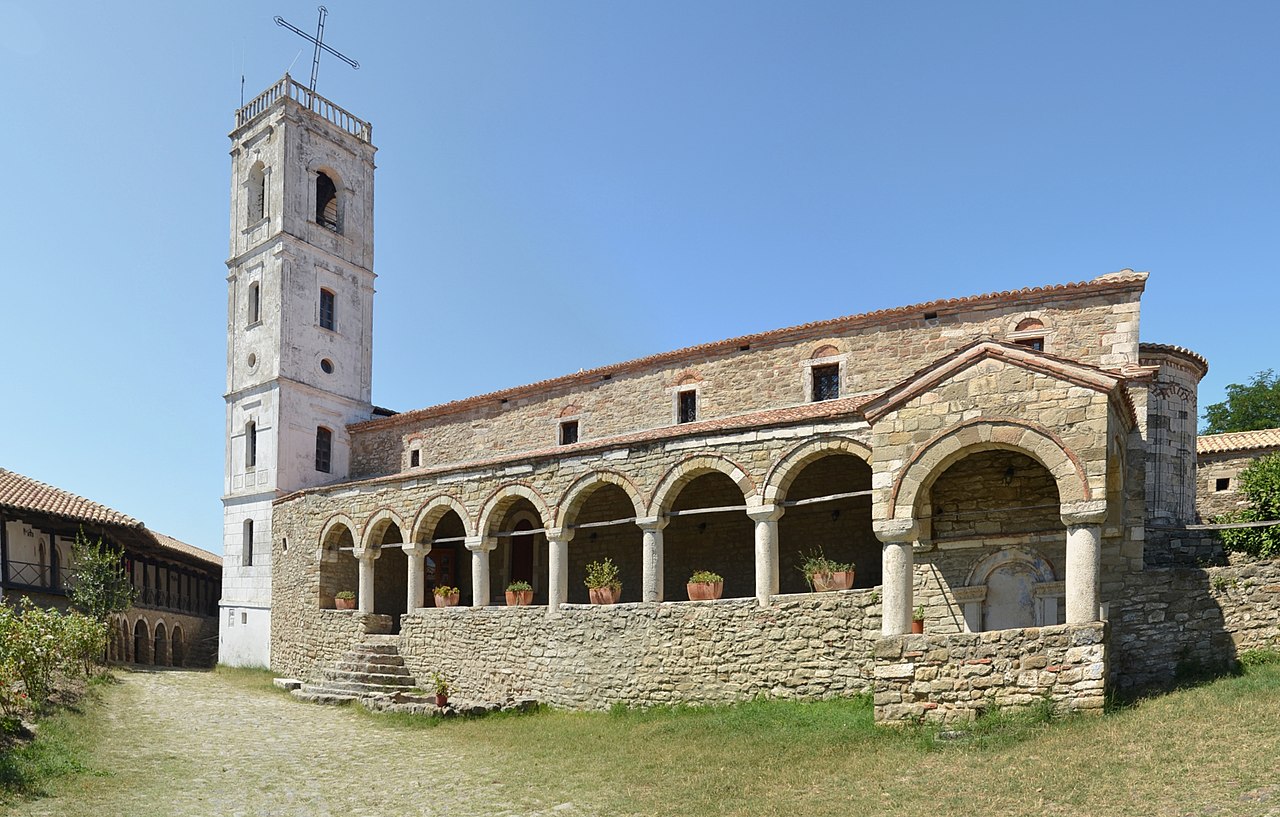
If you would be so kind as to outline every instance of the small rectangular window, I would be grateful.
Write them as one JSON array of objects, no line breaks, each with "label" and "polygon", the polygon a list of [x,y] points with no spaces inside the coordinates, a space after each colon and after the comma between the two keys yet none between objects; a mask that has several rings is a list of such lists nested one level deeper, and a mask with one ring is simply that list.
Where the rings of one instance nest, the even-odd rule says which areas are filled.
[{"label": "small rectangular window", "polygon": [[320,309],[319,318],[321,327],[328,330],[336,331],[336,316],[335,295],[331,290],[321,288],[320,293]]},{"label": "small rectangular window", "polygon": [[695,389],[678,392],[677,422],[682,424],[696,421],[697,417],[697,393]]},{"label": "small rectangular window", "polygon": [[1219,492],[1229,490],[1230,486],[1230,478],[1217,478],[1215,481],[1215,490]]},{"label": "small rectangular window", "polygon": [[253,468],[256,464],[256,422],[248,422],[245,428],[245,468]]},{"label": "small rectangular window", "polygon": [[243,541],[242,550],[242,566],[253,566],[254,530],[254,524],[252,518],[244,521]]},{"label": "small rectangular window", "polygon": [[1044,351],[1044,337],[1034,337],[1032,338],[1023,338],[1015,341],[1016,344],[1025,346],[1036,351]]},{"label": "small rectangular window", "polygon": [[812,367],[812,401],[822,401],[836,399],[840,396],[840,379],[839,372],[840,368],[838,364],[816,366]]},{"label": "small rectangular window", "polygon": [[569,445],[577,442],[579,434],[579,425],[577,420],[564,421],[560,425],[560,437],[559,441],[560,445]]},{"label": "small rectangular window", "polygon": [[329,473],[331,469],[332,439],[332,433],[328,428],[318,427],[316,433],[315,456],[315,471]]},{"label": "small rectangular window", "polygon": [[256,282],[249,285],[248,296],[247,323],[251,326],[259,322],[260,318],[260,285]]},{"label": "small rectangular window", "polygon": [[420,451],[416,449],[410,452],[410,467],[418,467],[420,464]]}]

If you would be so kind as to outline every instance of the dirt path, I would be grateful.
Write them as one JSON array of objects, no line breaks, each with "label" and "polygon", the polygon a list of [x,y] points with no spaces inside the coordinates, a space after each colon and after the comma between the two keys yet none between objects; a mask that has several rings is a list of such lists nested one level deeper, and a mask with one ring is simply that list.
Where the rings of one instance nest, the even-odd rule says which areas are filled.
[{"label": "dirt path", "polygon": [[567,817],[592,813],[571,804],[539,801],[537,792],[504,785],[495,761],[464,750],[442,729],[415,730],[380,727],[351,709],[306,704],[208,672],[120,672],[122,683],[106,690],[101,739],[88,762],[92,771],[59,788],[56,796],[18,806],[15,815],[71,817],[412,817],[461,817],[465,815],[555,815]]}]

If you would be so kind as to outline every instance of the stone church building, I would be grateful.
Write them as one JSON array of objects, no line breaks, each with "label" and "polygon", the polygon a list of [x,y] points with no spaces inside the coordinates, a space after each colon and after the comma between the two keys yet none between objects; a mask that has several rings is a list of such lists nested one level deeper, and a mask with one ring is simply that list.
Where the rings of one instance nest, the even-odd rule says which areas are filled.
[{"label": "stone church building", "polygon": [[[980,708],[1052,698],[1064,709],[1100,709],[1106,689],[1159,682],[1189,661],[1229,662],[1235,650],[1276,636],[1280,572],[1266,565],[1249,599],[1225,600],[1183,554],[1196,516],[1196,390],[1208,364],[1186,348],[1140,342],[1140,307],[1148,275],[1126,270],[1078,282],[951,299],[826,320],[687,348],[405,413],[382,411],[371,403],[374,149],[370,125],[286,77],[237,112],[232,144],[222,659],[312,679],[370,638],[395,647],[414,676],[446,673],[462,698],[530,697],[566,707],[737,700],[758,695],[813,698],[875,690],[878,719],[969,717]],[[812,551],[857,565],[853,590],[811,593],[798,564]],[[621,568],[621,604],[589,605],[583,579],[587,563],[607,557]],[[687,602],[685,583],[699,569],[724,576],[723,600]],[[506,607],[502,591],[518,579],[534,587],[533,606]],[[441,584],[461,587],[460,607],[434,608],[432,589]],[[356,591],[357,610],[335,610],[336,593]],[[922,608],[925,634],[910,635],[916,608]]]}]

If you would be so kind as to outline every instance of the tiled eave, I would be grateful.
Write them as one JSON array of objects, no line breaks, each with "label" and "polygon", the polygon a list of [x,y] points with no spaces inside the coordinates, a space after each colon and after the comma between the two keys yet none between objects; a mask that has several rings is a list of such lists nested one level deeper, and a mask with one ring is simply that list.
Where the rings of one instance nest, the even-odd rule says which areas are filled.
[{"label": "tiled eave", "polygon": [[1272,449],[1280,449],[1280,428],[1199,436],[1197,440],[1197,454],[1203,455],[1258,451]]},{"label": "tiled eave", "polygon": [[862,420],[861,409],[868,397],[857,396],[794,406],[653,429],[574,443],[437,466],[425,466],[395,473],[301,490],[276,499],[275,504],[287,502],[307,494],[323,494],[355,488],[373,487],[425,477],[438,477],[456,473],[587,455],[637,445],[703,436],[841,419]]}]

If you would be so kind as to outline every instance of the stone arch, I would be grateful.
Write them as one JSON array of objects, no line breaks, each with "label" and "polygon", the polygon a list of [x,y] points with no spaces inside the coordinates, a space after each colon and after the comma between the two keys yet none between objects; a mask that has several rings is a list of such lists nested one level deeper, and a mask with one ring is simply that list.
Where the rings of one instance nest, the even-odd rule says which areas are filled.
[{"label": "stone arch", "polygon": [[144,618],[138,617],[133,626],[133,663],[139,664],[148,663],[145,658],[151,654],[150,636],[148,626]]},{"label": "stone arch", "polygon": [[176,667],[180,667],[184,666],[186,657],[186,645],[183,630],[179,624],[174,624],[170,632],[170,664]]},{"label": "stone arch", "polygon": [[353,546],[357,545],[356,534],[358,527],[352,519],[344,513],[333,514],[325,523],[320,534],[318,557],[319,561],[329,561],[335,559],[338,553],[338,541],[341,535],[341,529],[344,528],[349,535]]},{"label": "stone arch", "polygon": [[487,500],[479,516],[476,533],[481,536],[491,535],[493,523],[499,520],[513,502],[520,498],[527,499],[535,508],[544,527],[552,516],[550,509],[541,495],[531,487],[522,483],[512,483],[498,488]]},{"label": "stone arch", "polygon": [[1079,457],[1056,435],[1038,424],[1010,418],[980,418],[959,423],[918,448],[899,472],[893,483],[888,501],[885,518],[898,518],[900,509],[915,517],[933,481],[951,465],[969,454],[994,449],[1017,451],[1037,461],[1051,473],[1058,487],[1060,502],[1064,505],[1093,499],[1092,492]]},{"label": "stone arch", "polygon": [[643,517],[645,512],[645,503],[640,491],[628,478],[617,472],[609,470],[597,470],[589,473],[576,480],[565,492],[556,507],[554,523],[555,527],[563,527],[570,524],[582,506],[596,488],[608,484],[615,485],[625,492],[632,503],[636,517]]},{"label": "stone arch", "polygon": [[965,583],[968,586],[977,586],[985,584],[993,572],[1007,563],[1014,562],[1025,563],[1039,582],[1053,582],[1058,580],[1058,574],[1052,563],[1037,550],[1023,547],[1009,547],[989,554],[976,563],[970,571]]},{"label": "stone arch", "polygon": [[170,664],[169,655],[169,643],[164,622],[159,620],[154,626],[154,643],[151,664],[158,666],[164,666]]},{"label": "stone arch", "polygon": [[1058,624],[1064,587],[1052,562],[1036,549],[1023,547],[1009,547],[989,554],[977,562],[971,570],[964,587],[957,591],[957,598],[963,605],[967,628],[973,632]]},{"label": "stone arch", "polygon": [[871,448],[865,444],[847,437],[830,436],[811,439],[794,447],[775,462],[765,478],[762,499],[765,504],[773,504],[783,500],[792,482],[807,465],[822,457],[838,453],[850,454],[869,464],[871,460]]},{"label": "stone arch", "polygon": [[400,515],[390,508],[381,508],[372,515],[365,524],[361,537],[359,547],[363,550],[381,547],[381,539],[391,525],[395,525],[401,533],[402,540],[405,534],[406,527]]},{"label": "stone arch", "polygon": [[440,494],[427,500],[415,516],[408,541],[415,542],[426,541],[422,538],[428,530],[433,530],[442,518],[451,510],[456,513],[463,523],[465,535],[473,536],[472,517],[462,501],[449,494]]},{"label": "stone arch", "polygon": [[649,516],[656,516],[665,512],[683,487],[697,477],[710,472],[719,472],[725,474],[736,483],[742,492],[747,505],[758,505],[758,492],[754,482],[744,469],[726,458],[716,455],[696,455],[685,459],[668,470],[654,491],[649,504]]}]

